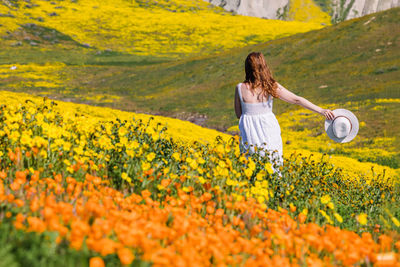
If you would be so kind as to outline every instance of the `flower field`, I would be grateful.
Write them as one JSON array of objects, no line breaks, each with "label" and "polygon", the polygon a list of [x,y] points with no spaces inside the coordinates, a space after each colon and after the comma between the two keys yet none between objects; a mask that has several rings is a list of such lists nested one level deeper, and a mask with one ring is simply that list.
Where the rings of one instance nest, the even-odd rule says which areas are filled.
[{"label": "flower field", "polygon": [[[319,18],[314,22],[267,20],[258,18],[238,16],[223,10],[201,0],[148,1],[142,0],[129,1],[125,0],[100,0],[56,1],[33,0],[28,4],[9,2],[8,0],[0,5],[1,22],[0,31],[1,35],[11,34],[28,23],[33,23],[40,26],[59,31],[73,40],[82,44],[100,49],[111,49],[115,51],[133,53],[139,55],[149,55],[157,57],[170,57],[174,58],[194,54],[206,54],[267,41],[298,33],[322,28]],[[38,42],[36,46],[46,49],[34,34],[30,40]],[[11,39],[5,42],[9,46],[16,41]],[[31,43],[25,39],[20,39],[25,43]],[[59,41],[55,45],[63,46]]]},{"label": "flower field", "polygon": [[329,14],[322,11],[320,7],[312,0],[291,0],[289,7],[289,13],[288,15],[291,20],[298,21],[306,21],[319,22],[327,25],[331,24],[331,18]]},{"label": "flower field", "polygon": [[[285,154],[285,164],[279,167],[263,158],[241,154],[238,145],[238,138],[226,135],[178,120],[56,101],[21,94],[1,92],[2,105],[0,111],[0,157],[0,255],[9,266],[37,266],[72,265],[91,266],[148,265],[207,266],[211,265],[252,266],[278,265],[287,266],[372,266],[398,266],[400,258],[400,188],[398,177],[371,174],[367,177],[353,173],[353,177],[332,165],[327,154],[322,159],[297,153]],[[271,171],[273,167],[280,169],[281,176]]]},{"label": "flower field", "polygon": [[[388,126],[396,117],[399,101],[395,86],[397,81],[398,45],[396,38],[398,9],[389,11],[315,31],[329,25],[330,17],[312,0],[291,0],[286,14],[291,21],[268,20],[235,15],[201,0],[25,0],[1,0],[0,5],[0,247],[0,267],[29,266],[252,266],[400,266],[400,168],[396,125]],[[200,124],[224,130],[236,121],[232,112],[233,82],[242,77],[242,61],[252,49],[262,50],[284,84],[327,108],[347,108],[356,112],[360,120],[360,133],[352,143],[339,145],[328,141],[321,127],[321,117],[305,110],[295,110],[277,105],[284,144],[284,164],[279,166],[265,158],[240,152],[238,137],[198,126],[187,121],[53,100],[61,99],[184,118],[200,118]],[[330,91],[337,92],[338,97],[332,105]],[[42,97],[2,90],[34,93]],[[234,126],[226,132],[236,133]]]}]

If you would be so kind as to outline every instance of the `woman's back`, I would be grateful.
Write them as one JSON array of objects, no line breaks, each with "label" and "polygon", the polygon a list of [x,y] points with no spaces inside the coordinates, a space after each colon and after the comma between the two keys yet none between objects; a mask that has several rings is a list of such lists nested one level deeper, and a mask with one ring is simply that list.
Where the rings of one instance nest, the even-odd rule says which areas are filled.
[{"label": "woman's back", "polygon": [[272,113],[272,103],[273,101],[271,95],[265,96],[261,90],[257,90],[251,91],[245,83],[239,83],[236,87],[239,97],[242,111],[242,115],[257,115],[267,113]]},{"label": "woman's back", "polygon": [[249,85],[248,85],[245,83],[239,83],[238,85],[240,88],[240,92],[245,103],[254,103],[267,102],[269,99],[269,95],[265,96],[260,88],[257,88],[253,90],[250,90]]}]

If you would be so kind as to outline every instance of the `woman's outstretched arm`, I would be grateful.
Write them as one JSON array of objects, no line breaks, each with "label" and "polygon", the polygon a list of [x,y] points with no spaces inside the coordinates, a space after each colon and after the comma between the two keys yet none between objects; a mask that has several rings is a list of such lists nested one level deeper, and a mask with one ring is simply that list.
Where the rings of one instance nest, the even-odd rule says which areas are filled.
[{"label": "woman's outstretched arm", "polygon": [[312,103],[306,99],[295,94],[291,92],[284,87],[278,83],[278,85],[277,94],[280,99],[286,102],[299,105],[314,112],[318,113],[324,116],[325,116],[325,118],[329,120],[333,120],[335,116],[334,115],[332,111],[327,109],[324,109]]}]

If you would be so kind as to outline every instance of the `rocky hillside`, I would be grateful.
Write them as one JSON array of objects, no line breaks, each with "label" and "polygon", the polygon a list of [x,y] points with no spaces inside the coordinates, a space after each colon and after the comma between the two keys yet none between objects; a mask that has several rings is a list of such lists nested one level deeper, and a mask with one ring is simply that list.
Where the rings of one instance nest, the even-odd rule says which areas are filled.
[{"label": "rocky hillside", "polygon": [[242,15],[253,16],[271,19],[276,19],[293,20],[297,13],[308,13],[302,18],[306,21],[315,20],[317,16],[313,14],[315,11],[314,4],[318,6],[331,17],[331,22],[336,22],[350,19],[400,6],[400,0],[313,0],[315,1],[309,0],[207,0],[208,2],[222,7],[229,11],[232,11]]},{"label": "rocky hillside", "polygon": [[237,0],[207,0],[211,3],[215,5],[220,6],[226,9],[226,10],[235,12],[239,14],[244,15],[260,17],[272,19],[276,19],[279,18],[279,11],[284,9],[289,3],[289,0],[243,0],[245,1]]},{"label": "rocky hillside", "polygon": [[[381,11],[400,6],[400,0],[347,0],[343,3],[341,3],[345,1],[339,0],[333,0],[331,5],[332,9],[332,19],[338,21],[345,20],[354,18]],[[317,1],[320,2],[325,2],[323,1]]]}]

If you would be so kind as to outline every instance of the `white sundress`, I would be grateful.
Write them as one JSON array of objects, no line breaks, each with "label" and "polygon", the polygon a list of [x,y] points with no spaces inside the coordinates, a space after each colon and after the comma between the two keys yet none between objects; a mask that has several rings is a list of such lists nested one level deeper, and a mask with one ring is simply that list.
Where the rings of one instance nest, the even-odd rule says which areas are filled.
[{"label": "white sundress", "polygon": [[253,103],[246,103],[243,101],[241,89],[241,82],[236,87],[240,99],[242,114],[239,120],[239,127],[241,139],[241,147],[242,151],[249,151],[251,153],[255,152],[255,146],[262,149],[259,154],[263,156],[266,154],[262,150],[268,150],[271,162],[275,162],[280,165],[283,163],[282,155],[283,151],[282,146],[281,132],[279,124],[275,116],[272,111],[273,101],[272,96],[269,95],[267,102]]}]

